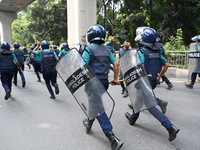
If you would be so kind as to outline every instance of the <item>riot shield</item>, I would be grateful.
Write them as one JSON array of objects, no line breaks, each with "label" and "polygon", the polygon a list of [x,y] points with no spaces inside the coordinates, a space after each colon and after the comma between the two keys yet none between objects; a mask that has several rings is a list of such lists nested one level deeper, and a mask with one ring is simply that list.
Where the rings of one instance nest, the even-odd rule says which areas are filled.
[{"label": "riot shield", "polygon": [[127,88],[132,105],[135,113],[145,110],[157,105],[157,102],[155,96],[148,78],[142,63],[141,62],[138,56],[136,48],[131,50],[128,50],[120,59],[120,68],[124,76],[125,83]]},{"label": "riot shield", "polygon": [[190,77],[192,73],[192,72],[199,73],[200,73],[200,43],[190,43],[190,47],[189,60],[189,65],[188,67],[189,79]]},{"label": "riot shield", "polygon": [[90,120],[100,115],[105,112],[111,117],[113,111],[114,105],[115,104],[113,99],[112,98],[106,90],[99,79],[98,79],[89,66],[84,60],[76,48],[73,48],[64,55],[58,62],[56,66],[56,69],[58,73],[70,91],[81,108],[86,115]]}]

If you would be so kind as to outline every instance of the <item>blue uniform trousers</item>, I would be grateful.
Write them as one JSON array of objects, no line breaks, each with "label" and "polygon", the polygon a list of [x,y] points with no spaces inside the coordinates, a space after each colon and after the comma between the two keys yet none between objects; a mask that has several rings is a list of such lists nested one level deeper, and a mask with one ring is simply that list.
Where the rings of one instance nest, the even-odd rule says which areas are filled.
[{"label": "blue uniform trousers", "polygon": [[16,65],[15,67],[14,65],[14,74],[13,72],[14,76],[14,83],[17,83],[17,76],[18,72],[19,72],[22,82],[25,82],[25,77],[23,72],[22,71],[24,71],[24,64],[19,66],[23,69],[22,70],[21,72]]},{"label": "blue uniform trousers", "polygon": [[12,85],[13,71],[12,69],[1,69],[1,79],[2,85],[5,90],[5,92],[10,91],[11,93],[12,89]]},{"label": "blue uniform trousers", "polygon": [[194,82],[195,82],[197,75],[197,73],[200,78],[200,73],[193,72],[191,76],[191,81]]},{"label": "blue uniform trousers", "polygon": [[[105,134],[109,131],[113,129],[112,125],[106,113],[105,112],[100,115],[95,118],[98,120],[98,121],[102,129],[102,130],[104,133]],[[101,80],[101,81],[107,91],[109,84],[108,80]],[[92,119],[94,120],[89,120],[92,122],[96,119]]]},{"label": "blue uniform trousers", "polygon": [[[168,130],[172,125],[172,124],[169,120],[166,115],[159,111],[156,107],[151,107],[153,108],[149,108],[148,111],[159,121],[160,121],[163,126]],[[132,120],[136,121],[138,119],[139,115],[139,113],[137,113],[135,114],[133,109],[133,114],[131,116]],[[150,80],[150,83],[152,87],[152,89],[156,88],[157,82],[156,80]],[[156,98],[158,103],[162,102],[162,100],[161,100],[157,98]]]},{"label": "blue uniform trousers", "polygon": [[40,73],[41,71],[41,63],[38,61],[33,61],[33,65],[35,73],[38,79],[40,79],[39,71]]},{"label": "blue uniform trousers", "polygon": [[50,94],[54,94],[54,93],[50,84],[52,84],[54,86],[56,83],[57,85],[57,71],[55,69],[51,69],[47,70],[44,69],[42,73],[43,73],[43,77],[45,81],[46,85],[47,88]]},{"label": "blue uniform trousers", "polygon": [[169,82],[169,81],[167,77],[165,76],[167,75],[163,75],[162,78],[162,79],[167,85]]}]

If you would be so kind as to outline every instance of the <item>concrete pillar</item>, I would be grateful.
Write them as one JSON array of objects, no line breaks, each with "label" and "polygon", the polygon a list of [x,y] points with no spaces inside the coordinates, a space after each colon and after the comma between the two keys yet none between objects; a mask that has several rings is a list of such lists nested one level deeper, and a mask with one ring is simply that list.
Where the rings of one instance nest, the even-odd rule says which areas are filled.
[{"label": "concrete pillar", "polygon": [[86,44],[86,37],[85,39],[86,32],[89,28],[91,26],[95,24],[96,24],[96,0],[67,0],[67,15],[68,21],[67,19],[68,31],[68,43],[70,47],[78,43],[85,44]]},{"label": "concrete pillar", "polygon": [[16,13],[4,12],[0,12],[0,24],[1,42],[9,42],[7,43],[12,44],[12,34],[11,25],[14,20],[17,19],[17,15]]}]

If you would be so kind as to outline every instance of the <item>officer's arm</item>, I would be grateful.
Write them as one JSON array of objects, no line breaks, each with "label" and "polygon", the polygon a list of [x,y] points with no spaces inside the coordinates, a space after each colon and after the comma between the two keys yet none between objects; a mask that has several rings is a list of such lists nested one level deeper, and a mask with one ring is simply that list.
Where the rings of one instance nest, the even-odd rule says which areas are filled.
[{"label": "officer's arm", "polygon": [[167,70],[169,65],[166,61],[162,66],[162,69],[157,78],[158,82],[160,80]]}]

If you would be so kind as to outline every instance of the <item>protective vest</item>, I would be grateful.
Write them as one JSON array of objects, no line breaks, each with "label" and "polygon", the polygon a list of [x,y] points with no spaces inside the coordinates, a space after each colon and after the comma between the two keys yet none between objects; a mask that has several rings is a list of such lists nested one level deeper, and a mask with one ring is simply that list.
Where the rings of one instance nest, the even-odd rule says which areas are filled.
[{"label": "protective vest", "polygon": [[58,56],[60,52],[58,49],[54,49],[54,51],[57,55]]},{"label": "protective vest", "polygon": [[110,65],[109,60],[110,52],[107,48],[107,47],[101,45],[91,44],[92,45],[88,45],[88,47],[92,55],[91,56],[91,60],[89,65],[93,71],[97,76],[100,79],[108,79],[109,67]]},{"label": "protective vest", "polygon": [[20,50],[14,50],[13,53],[15,54],[20,65],[21,67],[23,65],[24,59],[24,53]]},{"label": "protective vest", "polygon": [[158,75],[159,72],[160,74],[160,65],[161,65],[160,61],[160,57],[161,55],[159,50],[153,50],[146,48],[143,47],[143,49],[142,47],[143,51],[145,59],[144,65],[145,63],[145,68],[147,75],[151,75],[153,76],[148,78],[151,80],[156,80]]},{"label": "protective vest", "polygon": [[12,52],[13,51],[6,51],[9,52],[5,54],[7,55],[0,53],[0,69],[13,69],[14,67],[13,59]]},{"label": "protective vest", "polygon": [[41,68],[45,70],[46,69],[54,69],[56,62],[56,60],[54,56],[54,52],[52,51],[47,52],[43,51],[41,51],[42,57],[41,64]]}]

